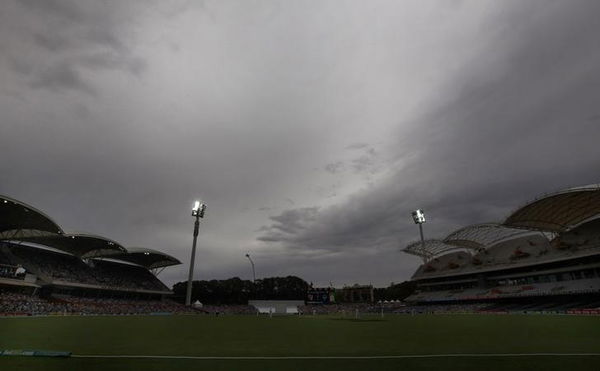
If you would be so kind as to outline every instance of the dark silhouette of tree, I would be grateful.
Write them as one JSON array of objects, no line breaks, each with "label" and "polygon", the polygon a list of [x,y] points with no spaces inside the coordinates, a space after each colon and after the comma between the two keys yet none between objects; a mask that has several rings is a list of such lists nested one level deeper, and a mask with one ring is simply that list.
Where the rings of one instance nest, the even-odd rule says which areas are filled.
[{"label": "dark silhouette of tree", "polygon": [[[217,305],[247,304],[248,300],[305,300],[310,286],[307,282],[297,276],[289,276],[285,277],[274,277],[259,279],[255,283],[249,280],[242,280],[237,277],[224,280],[193,281],[192,288],[192,302],[198,300],[204,304]],[[382,300],[402,300],[414,292],[415,284],[409,281],[398,284],[391,284],[388,288],[374,288],[375,301]],[[184,303],[187,282],[178,282],[173,287],[174,299]]]},{"label": "dark silhouette of tree", "polygon": [[[304,300],[309,286],[303,279],[293,276],[285,277],[274,277],[257,280],[256,283],[236,277],[224,280],[197,281],[193,281],[192,286],[192,302],[198,300],[204,304],[220,305],[225,304],[247,304],[248,300],[256,299],[271,300]],[[187,286],[187,282],[178,282],[173,287],[174,294],[174,299],[183,302]]]}]

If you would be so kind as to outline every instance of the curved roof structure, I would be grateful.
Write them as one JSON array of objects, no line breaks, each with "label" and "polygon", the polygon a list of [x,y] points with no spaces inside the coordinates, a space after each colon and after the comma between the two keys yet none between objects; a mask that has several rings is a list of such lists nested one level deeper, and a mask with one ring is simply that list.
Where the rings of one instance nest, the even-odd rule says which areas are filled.
[{"label": "curved roof structure", "polygon": [[528,235],[542,235],[541,232],[508,227],[500,224],[492,223],[470,225],[457,230],[448,235],[442,242],[464,248],[478,250],[486,249],[495,244],[503,241]]},{"label": "curved roof structure", "polygon": [[64,233],[61,227],[47,215],[41,211],[27,204],[9,197],[0,195],[0,232],[17,231],[27,229],[36,230],[60,234]]},{"label": "curved roof structure", "polygon": [[142,266],[149,269],[159,268],[182,264],[179,260],[169,255],[152,249],[131,247],[127,249],[126,253],[116,255],[112,255],[108,258],[128,262]]},{"label": "curved roof structure", "polygon": [[425,245],[423,249],[421,241],[415,241],[406,246],[402,251],[409,254],[418,256],[426,260],[430,259],[450,251],[460,250],[463,248],[452,245],[447,244],[440,240],[429,239],[431,240],[425,240]]},{"label": "curved roof structure", "polygon": [[526,204],[518,209],[509,216],[503,224],[509,227],[532,229],[559,233],[567,231],[576,226],[600,215],[600,184],[590,185],[572,188],[543,196]]},{"label": "curved roof structure", "polygon": [[63,251],[84,259],[103,256],[113,256],[111,255],[126,253],[127,251],[121,244],[105,237],[84,233],[71,233],[59,234],[44,232],[33,230],[25,230],[10,238],[14,240],[33,243],[50,247]]}]

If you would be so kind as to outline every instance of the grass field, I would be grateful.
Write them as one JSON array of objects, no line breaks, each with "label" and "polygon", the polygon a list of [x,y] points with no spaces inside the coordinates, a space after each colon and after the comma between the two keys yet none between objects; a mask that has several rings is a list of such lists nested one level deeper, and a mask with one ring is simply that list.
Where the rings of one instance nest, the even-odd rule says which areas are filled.
[{"label": "grass field", "polygon": [[391,356],[437,354],[489,354],[484,356],[369,359],[202,359],[106,358],[70,358],[58,359],[30,357],[0,357],[0,370],[163,370],[186,369],[221,370],[399,370],[600,370],[600,356],[567,355],[489,356],[490,354],[561,353],[600,353],[600,317],[500,315],[389,315],[382,319],[376,316],[358,319],[322,316],[286,317],[220,316],[51,317],[0,319],[0,349],[34,349],[71,351],[75,356],[86,355],[200,356],[215,357],[321,357],[344,356]]}]

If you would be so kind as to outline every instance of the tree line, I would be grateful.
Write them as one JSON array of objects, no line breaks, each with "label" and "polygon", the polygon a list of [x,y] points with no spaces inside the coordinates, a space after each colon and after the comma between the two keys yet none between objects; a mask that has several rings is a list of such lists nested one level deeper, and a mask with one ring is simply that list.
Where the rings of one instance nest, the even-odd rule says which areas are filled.
[{"label": "tree line", "polygon": [[[285,277],[275,277],[260,279],[253,282],[249,280],[243,280],[237,277],[224,280],[204,280],[192,282],[192,302],[199,300],[202,304],[218,305],[247,304],[248,300],[304,300],[310,285],[301,278],[294,276],[289,276]],[[174,295],[174,299],[183,303],[185,299],[187,287],[187,282],[177,282],[173,287]]]},{"label": "tree line", "polygon": [[[192,302],[199,301],[204,304],[215,305],[226,305],[247,304],[248,300],[306,300],[308,290],[313,286],[297,276],[288,276],[286,277],[273,277],[260,279],[255,282],[235,277],[223,280],[209,280],[193,281],[192,288]],[[374,289],[374,301],[385,300],[402,300],[414,292],[415,283],[407,281],[397,284],[392,283],[387,287]],[[184,303],[187,287],[187,281],[176,283],[173,287],[174,299]]]}]

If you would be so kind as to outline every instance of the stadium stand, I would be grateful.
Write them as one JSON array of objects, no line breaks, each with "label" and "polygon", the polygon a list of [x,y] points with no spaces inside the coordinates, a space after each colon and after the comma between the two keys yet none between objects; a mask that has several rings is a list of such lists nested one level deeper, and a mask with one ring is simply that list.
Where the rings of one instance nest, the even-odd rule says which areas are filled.
[{"label": "stadium stand", "polygon": [[93,267],[92,271],[96,279],[101,285],[134,289],[152,290],[159,291],[170,291],[167,287],[151,273],[145,268],[129,264],[100,260],[92,260]]},{"label": "stadium stand", "polygon": [[176,258],[155,250],[140,248],[126,248],[114,240],[88,233],[65,233],[62,228],[47,215],[31,206],[5,196],[0,196],[0,314],[24,315],[53,314],[125,314],[148,313],[186,313],[195,311],[169,300],[172,291],[156,277],[165,267],[181,264]]},{"label": "stadium stand", "polygon": [[517,311],[534,311],[565,312],[569,310],[586,310],[593,314],[600,301],[600,184],[569,189],[543,196],[521,207],[507,217],[503,223],[491,223],[471,225],[450,233],[446,238],[426,241],[424,249],[419,240],[410,244],[403,251],[423,258],[423,264],[419,266],[412,279],[417,285],[417,291],[406,299],[413,307],[442,305],[446,306],[483,305],[476,310],[490,312]]},{"label": "stadium stand", "polygon": [[195,313],[196,311],[169,300],[158,301],[154,300],[94,298],[77,297],[61,298],[43,298],[33,295],[19,293],[7,291],[2,291],[0,294],[0,315],[28,315],[121,315],[144,314],[179,313]]},{"label": "stadium stand", "polygon": [[257,314],[257,309],[250,305],[205,305],[202,307],[202,311],[208,314],[223,315],[229,315],[233,314],[240,315],[244,314],[245,315]]}]

